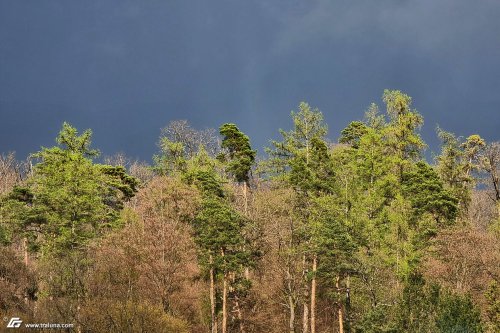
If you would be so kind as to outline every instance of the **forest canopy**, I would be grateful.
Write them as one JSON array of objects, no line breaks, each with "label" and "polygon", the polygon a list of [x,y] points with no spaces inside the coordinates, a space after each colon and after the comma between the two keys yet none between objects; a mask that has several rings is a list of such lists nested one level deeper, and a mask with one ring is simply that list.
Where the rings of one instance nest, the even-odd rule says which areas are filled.
[{"label": "forest canopy", "polygon": [[291,127],[265,148],[265,156],[259,156],[249,137],[234,123],[223,123],[219,129],[196,130],[185,120],[172,121],[161,131],[152,165],[119,154],[102,158],[92,143],[92,130],[79,131],[64,121],[53,148],[44,147],[24,161],[18,161],[13,153],[0,155],[0,312],[5,318],[18,317],[27,322],[73,323],[77,332],[208,332],[212,333],[429,332],[500,332],[500,142],[487,142],[474,132],[464,138],[437,127],[442,150],[429,163],[424,156],[425,143],[419,132],[425,120],[413,106],[411,97],[398,90],[384,90],[382,113],[376,104],[371,104],[363,119],[353,120],[332,142],[321,111],[302,101],[291,115]]}]

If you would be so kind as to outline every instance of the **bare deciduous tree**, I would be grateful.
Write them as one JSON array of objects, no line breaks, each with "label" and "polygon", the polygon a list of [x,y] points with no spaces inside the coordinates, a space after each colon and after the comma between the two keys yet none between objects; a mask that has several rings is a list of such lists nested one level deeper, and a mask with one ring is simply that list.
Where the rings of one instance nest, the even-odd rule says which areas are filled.
[{"label": "bare deciduous tree", "polygon": [[488,183],[492,190],[492,199],[496,202],[497,206],[497,210],[498,218],[500,218],[500,142],[494,142],[487,145],[483,153],[482,160],[482,169],[487,173]]},{"label": "bare deciduous tree", "polygon": [[18,184],[24,179],[28,169],[27,167],[27,163],[20,162],[16,160],[14,153],[8,153],[7,155],[1,154],[0,157],[0,195],[6,193],[11,190],[13,186]]},{"label": "bare deciduous tree", "polygon": [[428,278],[452,290],[461,294],[470,293],[477,304],[485,304],[484,294],[487,287],[492,280],[496,281],[500,281],[500,268],[498,264],[500,261],[500,244],[494,236],[483,231],[475,229],[464,229],[459,229],[442,232],[435,240],[435,252],[433,256],[428,258],[425,264],[425,271]]},{"label": "bare deciduous tree", "polygon": [[217,155],[220,149],[220,139],[217,130],[210,128],[202,130],[197,130],[191,127],[191,125],[185,120],[177,120],[175,121],[171,121],[166,127],[162,129],[160,137],[160,142],[162,137],[168,138],[170,141],[182,143],[184,147],[187,156],[192,157],[202,145],[211,156]]}]

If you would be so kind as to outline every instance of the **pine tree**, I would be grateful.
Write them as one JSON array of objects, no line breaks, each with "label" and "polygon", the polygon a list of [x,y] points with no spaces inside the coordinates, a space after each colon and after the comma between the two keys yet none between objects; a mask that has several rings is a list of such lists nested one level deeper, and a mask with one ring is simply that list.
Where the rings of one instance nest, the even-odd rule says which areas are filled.
[{"label": "pine tree", "polygon": [[221,145],[223,149],[227,150],[227,154],[221,153],[218,158],[223,161],[227,161],[227,170],[235,179],[239,183],[243,184],[244,206],[245,215],[247,214],[248,208],[248,202],[247,193],[249,184],[251,168],[255,160],[256,151],[251,149],[250,141],[247,135],[242,132],[233,124],[226,123],[220,127],[220,133],[223,137],[222,143]]},{"label": "pine tree", "polygon": [[126,174],[124,167],[94,164],[92,158],[97,157],[99,152],[91,147],[91,131],[87,130],[81,135],[70,125],[65,122],[56,140],[59,146],[44,149],[32,156],[39,161],[34,167],[34,173],[27,183],[27,187],[14,189],[9,197],[12,201],[8,204],[18,207],[11,213],[12,221],[18,221],[19,229],[31,239],[38,234],[37,241],[44,253],[63,255],[66,251],[80,249],[91,239],[102,234],[106,230],[119,225],[119,212],[123,207],[123,203],[133,197],[138,184],[136,179]]},{"label": "pine tree", "polygon": [[458,199],[445,189],[438,175],[433,168],[428,165],[424,162],[418,162],[415,166],[413,170],[407,172],[403,175],[402,190],[407,199],[411,202],[413,210],[413,222],[423,218],[425,214],[429,214],[437,225],[448,225],[454,223],[457,215],[458,206],[457,208]]},{"label": "pine tree", "polygon": [[453,333],[457,332],[470,333],[483,333],[483,327],[481,321],[480,313],[477,308],[472,302],[470,298],[466,295],[457,295],[449,293],[444,293],[440,298],[437,314],[436,322],[437,332],[442,333]]},{"label": "pine tree", "polygon": [[361,137],[367,133],[367,126],[363,122],[357,121],[352,121],[346,128],[341,131],[341,136],[339,139],[339,143],[351,145],[354,148],[358,148]]},{"label": "pine tree", "polygon": [[202,202],[200,210],[194,219],[195,240],[200,250],[200,262],[203,267],[208,269],[210,277],[211,325],[212,332],[216,333],[218,328],[217,311],[217,296],[216,287],[218,280],[222,279],[222,316],[221,329],[223,333],[228,332],[228,293],[235,281],[230,277],[235,276],[241,272],[242,267],[247,267],[251,265],[251,253],[247,250],[245,245],[246,241],[243,235],[243,229],[247,219],[242,217],[231,207],[222,185],[223,181],[217,173],[215,167],[217,163],[209,158],[202,149],[188,164],[188,168],[184,178],[188,183],[195,184],[202,194]]},{"label": "pine tree", "polygon": [[[293,188],[297,194],[295,213],[299,222],[297,232],[302,241],[300,245],[302,253],[303,277],[303,331],[307,331],[310,326],[311,333],[316,332],[316,304],[319,270],[324,269],[331,273],[335,272],[337,277],[326,279],[330,284],[337,283],[343,272],[340,268],[343,256],[341,254],[349,253],[351,244],[347,229],[338,218],[338,214],[333,217],[328,214],[332,209],[338,211],[339,203],[338,198],[338,185],[334,171],[333,160],[326,142],[327,127],[324,123],[322,114],[316,109],[311,109],[307,103],[302,102],[299,106],[299,113],[292,112],[293,128],[290,132],[280,131],[283,137],[283,142],[272,142],[275,149],[268,149],[272,159],[268,162],[275,179],[282,180],[289,186]],[[328,251],[329,247],[335,247],[335,250]],[[339,323],[342,324],[343,319],[339,318]],[[310,264],[312,269],[308,274]],[[310,306],[307,302],[310,296]],[[325,263],[321,263],[324,257]]]}]

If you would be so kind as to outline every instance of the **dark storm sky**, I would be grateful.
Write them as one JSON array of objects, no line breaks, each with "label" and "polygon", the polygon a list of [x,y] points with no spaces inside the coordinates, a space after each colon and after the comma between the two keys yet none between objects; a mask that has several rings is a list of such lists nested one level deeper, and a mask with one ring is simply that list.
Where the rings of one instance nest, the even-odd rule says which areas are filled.
[{"label": "dark storm sky", "polygon": [[20,159],[44,146],[51,146],[63,121],[68,121],[80,129],[93,128],[95,145],[106,155],[121,151],[147,161],[156,150],[155,143],[162,127],[171,120],[186,119],[198,128],[216,127],[225,122],[234,122],[249,135],[255,147],[263,148],[270,138],[277,138],[278,128],[290,128],[290,113],[303,99],[323,111],[330,128],[330,139],[336,139],[340,130],[352,120],[360,119],[370,102],[379,102],[384,88],[402,90],[413,97],[415,107],[424,115],[425,123],[422,134],[433,150],[438,149],[434,131],[437,124],[460,135],[478,133],[488,140],[500,140],[500,0],[376,0],[244,0],[83,1],[21,0],[0,0],[0,152],[15,151]]}]

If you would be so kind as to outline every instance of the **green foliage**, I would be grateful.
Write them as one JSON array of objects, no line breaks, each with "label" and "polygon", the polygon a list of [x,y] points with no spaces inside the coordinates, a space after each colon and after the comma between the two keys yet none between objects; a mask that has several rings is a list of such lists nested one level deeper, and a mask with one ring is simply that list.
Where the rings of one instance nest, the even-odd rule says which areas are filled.
[{"label": "green foliage", "polygon": [[56,141],[64,150],[72,152],[81,155],[85,157],[96,157],[100,154],[98,150],[90,148],[91,142],[92,131],[89,129],[85,130],[81,135],[78,135],[77,129],[66,122],[64,122],[61,130],[56,139]]},{"label": "green foliage", "polygon": [[456,295],[449,293],[445,293],[441,297],[437,313],[436,324],[437,332],[444,333],[480,333],[484,331],[481,323],[480,313],[479,311],[468,296]]},{"label": "green foliage", "polygon": [[161,153],[160,155],[154,155],[153,159],[155,163],[155,167],[154,168],[158,174],[164,175],[171,174],[177,171],[185,169],[186,162],[185,153],[185,148],[183,144],[184,143],[172,141],[166,137],[162,137],[160,140],[159,145]]},{"label": "green foliage", "polygon": [[326,142],[325,137],[327,133],[327,127],[323,120],[323,116],[320,111],[316,109],[312,110],[307,103],[303,102],[298,106],[300,111],[291,113],[294,126],[290,132],[280,131],[283,137],[283,142],[272,141],[274,148],[267,150],[271,157],[268,164],[270,173],[276,178],[285,180],[285,182],[303,195],[317,195],[320,193],[333,193],[336,188],[331,155]]},{"label": "green foliage", "polygon": [[[202,195],[201,207],[192,221],[194,232],[194,238],[199,250],[199,258],[201,267],[207,272],[212,267],[216,273],[240,272],[242,268],[252,266],[253,254],[248,248],[247,241],[244,236],[244,229],[248,221],[233,208],[223,186],[224,181],[217,172],[217,161],[211,158],[202,149],[188,161],[186,171],[182,177],[185,182],[196,186]],[[231,285],[235,287],[242,284],[234,280]]]},{"label": "green foliage", "polygon": [[223,187],[223,180],[216,171],[217,161],[208,156],[203,148],[187,162],[187,167],[185,171],[182,175],[182,178],[187,184],[194,185],[198,188],[204,197],[224,197],[225,195]]},{"label": "green foliage", "polygon": [[293,129],[288,132],[281,130],[279,131],[283,137],[283,142],[271,141],[273,149],[268,148],[267,151],[271,157],[268,163],[268,171],[274,176],[278,178],[284,177],[286,181],[300,189],[301,185],[307,184],[309,178],[311,177],[310,172],[312,152],[314,148],[313,142],[316,142],[316,150],[321,150],[321,146],[320,142],[324,141],[327,131],[327,127],[323,120],[323,116],[318,109],[313,109],[305,102],[299,103],[299,113],[292,111]]},{"label": "green foliage", "polygon": [[486,314],[493,332],[500,332],[500,287],[498,282],[492,281],[489,286],[485,294],[485,296],[487,303],[487,307]]},{"label": "green foliage", "polygon": [[313,199],[310,209],[310,220],[309,225],[311,237],[311,250],[319,257],[319,275],[329,281],[333,281],[338,276],[353,271],[356,264],[356,260],[353,256],[357,248],[356,240],[353,237],[352,233],[347,224],[343,221],[341,213],[338,209],[339,205],[337,199],[332,195],[326,195]]},{"label": "green foliage", "polygon": [[218,157],[222,160],[228,160],[227,170],[234,176],[237,182],[248,182],[251,168],[255,160],[256,151],[251,149],[250,141],[247,135],[241,132],[235,124],[225,123],[220,128],[220,133],[223,137],[222,144],[221,143],[222,148],[227,150],[227,156],[221,153]]},{"label": "green foliage", "polygon": [[116,209],[116,210],[123,209],[123,205],[124,201],[127,201],[133,197],[137,191],[138,181],[137,179],[127,174],[126,169],[122,166],[98,165],[94,165],[104,176],[107,187],[106,185],[105,201],[107,205]]},{"label": "green foliage", "polygon": [[465,139],[456,136],[452,133],[444,131],[438,127],[437,132],[442,143],[441,154],[436,157],[437,165],[436,169],[447,188],[457,197],[458,203],[459,213],[466,213],[471,199],[471,192],[475,184],[474,178],[472,173],[478,170],[480,166],[480,155],[486,145],[483,139],[478,135],[472,135]]},{"label": "green foliage", "polygon": [[404,173],[402,183],[402,189],[404,194],[411,202],[414,213],[413,219],[415,221],[422,218],[426,214],[430,214],[437,224],[450,224],[454,223],[457,213],[457,204],[458,200],[449,192],[444,187],[438,175],[433,168],[424,162],[418,162],[412,170]]},{"label": "green foliage", "polygon": [[310,146],[307,151],[297,151],[293,159],[289,160],[290,171],[289,180],[293,187],[305,193],[316,194],[320,192],[327,193],[331,193],[335,191],[335,182],[330,153],[325,142],[322,138],[314,137],[310,141]]},{"label": "green foliage", "polygon": [[[342,312],[346,332],[431,333],[500,331],[500,289],[494,280],[486,290],[484,283],[495,278],[496,247],[490,244],[471,257],[470,251],[452,250],[458,238],[446,237],[445,228],[456,226],[459,215],[465,221],[468,203],[474,203],[474,219],[492,218],[492,204],[470,201],[486,144],[478,134],[464,139],[438,129],[443,145],[434,168],[421,159],[425,144],[418,133],[424,119],[412,106],[412,98],[399,90],[385,90],[382,98],[387,112],[380,114],[375,104],[370,105],[363,121],[352,121],[341,133],[338,146],[329,144],[323,114],[303,101],[291,115],[294,126],[268,149],[269,159],[263,162],[264,177],[256,180],[253,194],[248,201],[247,188],[256,156],[249,139],[235,124],[227,123],[218,128],[223,141],[219,147],[215,130],[195,131],[185,121],[173,122],[161,133],[159,155],[154,157],[156,174],[130,206],[125,204],[136,194],[139,182],[122,167],[94,163],[99,152],[91,147],[91,130],[81,133],[65,122],[53,148],[44,148],[32,156],[37,161],[27,181],[5,182],[11,191],[0,197],[0,258],[0,295],[0,310],[31,313],[30,306],[48,319],[70,319],[81,324],[81,330],[120,332],[132,331],[171,332],[204,331],[210,326],[197,317],[198,326],[188,327],[189,318],[204,316],[203,301],[208,305],[206,292],[195,292],[186,297],[185,290],[195,286],[208,287],[200,278],[210,275],[214,314],[210,324],[219,319],[223,297],[229,331],[248,331],[284,332],[283,308],[292,322],[285,328],[295,332],[306,307],[316,314],[317,332],[331,330]],[[39,283],[35,283],[28,268],[14,269],[23,263],[11,249],[22,251],[30,250],[26,257],[27,267],[36,267]],[[239,212],[241,203],[230,178],[244,186],[245,214]],[[472,243],[488,239],[465,236],[458,240]],[[447,274],[446,268],[463,260],[464,264]],[[430,256],[435,254],[443,256],[442,261]],[[487,234],[487,224],[479,232]],[[312,301],[313,285],[317,299]],[[259,254],[265,259],[257,263]],[[463,291],[472,290],[471,297]]]},{"label": "green foliage", "polygon": [[[378,305],[370,309],[355,326],[355,332],[384,332],[433,333],[476,333],[483,332],[479,311],[468,296],[455,294],[443,289],[438,285],[427,283],[420,273],[414,271],[405,279],[402,295],[395,309]],[[391,313],[393,309],[396,313]]]},{"label": "green foliage", "polygon": [[416,332],[435,332],[435,325],[434,320],[435,312],[439,305],[440,290],[438,286],[432,285],[428,286],[420,273],[412,271],[406,279],[401,302],[398,308],[398,326],[400,331],[405,332]]},{"label": "green foliage", "polygon": [[362,317],[354,326],[354,332],[359,333],[396,333],[400,332],[397,328],[395,323],[389,319],[389,308],[386,306],[379,306],[372,308],[366,313]]},{"label": "green foliage", "polygon": [[40,161],[34,167],[34,175],[28,182],[26,188],[15,188],[2,205],[2,211],[8,211],[12,227],[29,236],[36,236],[37,242],[42,248],[45,253],[63,253],[68,250],[77,249],[84,245],[89,240],[99,235],[106,229],[118,225],[118,212],[123,206],[123,202],[131,198],[136,191],[137,180],[125,173],[125,168],[94,164],[90,158],[97,156],[97,151],[90,148],[91,131],[87,130],[79,136],[77,130],[65,122],[57,140],[60,145],[52,148],[44,148],[33,156]]},{"label": "green foliage", "polygon": [[485,146],[484,140],[478,135],[471,135],[465,140],[458,138],[452,133],[444,131],[438,127],[437,131],[438,135],[442,142],[442,150],[440,155],[436,157],[437,165],[437,170],[445,185],[458,199],[458,205],[462,213],[466,212],[471,198],[471,191],[475,183],[471,172],[478,171],[480,163],[480,154]]},{"label": "green foliage", "polygon": [[379,107],[375,103],[371,103],[366,112],[365,113],[365,117],[364,115],[366,125],[370,128],[374,130],[379,131],[383,129],[387,124],[384,115],[381,115],[379,111]]},{"label": "green foliage", "polygon": [[457,294],[444,290],[440,286],[433,284],[428,284],[419,272],[413,271],[405,281],[405,285],[401,302],[398,306],[397,312],[398,318],[397,322],[398,332],[447,333],[478,333],[483,332],[483,329],[479,311],[472,302],[469,296]]},{"label": "green foliage", "polygon": [[339,143],[347,144],[352,146],[354,148],[358,148],[361,137],[367,133],[367,126],[363,122],[357,121],[352,121],[346,128],[341,131],[341,136],[339,139]]},{"label": "green foliage", "polygon": [[225,196],[223,189],[221,185],[220,180],[218,180],[216,175],[212,172],[204,170],[194,170],[184,175],[184,180],[189,184],[193,184],[206,196],[210,197],[212,196],[221,197],[221,198]]},{"label": "green foliage", "polygon": [[466,172],[465,163],[465,156],[462,145],[460,143],[460,139],[451,133],[443,130],[438,127],[437,132],[442,144],[442,150],[440,155],[436,157],[437,164],[436,169],[447,188],[451,190],[459,199],[459,203],[463,206],[467,204],[470,200],[470,186],[472,179]]},{"label": "green foliage", "polygon": [[33,205],[33,192],[27,187],[14,186],[11,192],[3,197],[0,197],[0,245],[9,245],[15,240],[14,237],[19,231],[29,225],[38,221],[36,214],[33,214],[33,209],[26,209]]},{"label": "green foliage", "polygon": [[464,148],[465,155],[471,165],[468,167],[471,169],[476,169],[478,164],[471,164],[478,161],[479,153],[483,150],[486,145],[485,141],[477,134],[473,134],[468,137],[462,144],[463,150]]},{"label": "green foliage", "polygon": [[411,108],[412,101],[410,97],[398,90],[384,90],[383,100],[386,105],[388,115],[390,120],[388,124],[384,129],[384,135],[387,141],[388,149],[391,154],[394,154],[396,164],[400,175],[409,163],[409,162],[418,160],[421,156],[421,152],[426,146],[417,131],[423,124],[423,118],[416,110]]},{"label": "green foliage", "polygon": [[210,254],[215,258],[214,263],[216,267],[226,272],[239,270],[243,264],[247,264],[249,260],[249,253],[243,250],[243,246],[245,242],[242,234],[242,230],[245,220],[229,206],[220,199],[212,197],[203,200],[201,210],[194,220],[195,238],[197,243],[206,253]]},{"label": "green foliage", "polygon": [[[280,179],[282,179],[304,197],[300,198],[302,207],[307,209],[309,197],[316,196],[335,192],[336,187],[333,169],[333,161],[327,145],[325,139],[327,132],[327,128],[323,121],[323,117],[320,111],[316,109],[312,110],[307,103],[303,102],[299,105],[299,113],[292,112],[292,118],[294,126],[290,132],[280,131],[283,137],[283,142],[273,141],[274,150],[268,150],[271,156],[271,167],[280,166],[277,168],[271,168],[271,174]],[[308,215],[304,209],[303,210],[304,214]]]},{"label": "green foliage", "polygon": [[185,119],[179,121],[171,121],[166,127],[162,129],[158,144],[160,150],[159,154],[153,156],[154,165],[153,170],[160,175],[173,175],[178,173],[183,174],[189,167],[188,163],[201,154],[215,156],[219,150],[219,145],[215,131],[208,129],[200,131],[193,129]]}]

